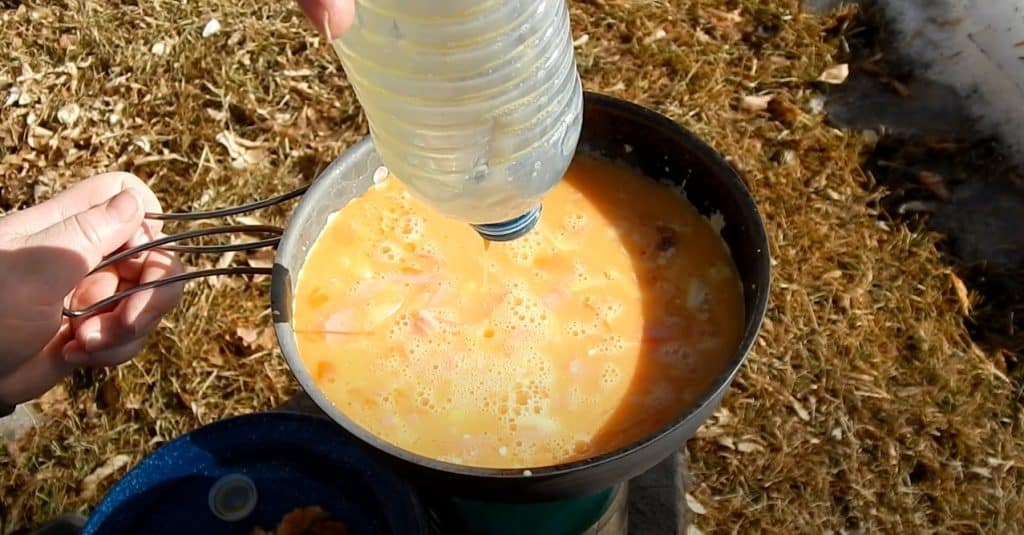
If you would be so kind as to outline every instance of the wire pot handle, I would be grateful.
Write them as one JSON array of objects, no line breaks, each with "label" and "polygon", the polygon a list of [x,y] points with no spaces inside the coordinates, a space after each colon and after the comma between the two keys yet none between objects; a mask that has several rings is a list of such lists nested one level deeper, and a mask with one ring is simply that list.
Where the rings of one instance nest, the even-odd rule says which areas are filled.
[{"label": "wire pot handle", "polygon": [[[191,230],[159,238],[114,254],[106,258],[92,270],[91,274],[138,254],[153,249],[160,249],[174,252],[203,254],[257,250],[266,247],[276,247],[284,231],[282,227],[266,225],[228,225],[224,226]],[[62,309],[64,317],[75,319],[91,316],[136,293],[172,284],[202,278],[225,275],[272,275],[272,267],[232,266],[228,267],[191,271],[142,284],[117,293],[80,310]],[[279,196],[239,206],[199,212],[147,213],[145,219],[167,221],[195,221],[219,218],[246,213],[278,204],[303,195],[310,186],[306,185]],[[262,234],[268,237],[255,241],[221,245],[178,245],[176,242],[207,236],[234,233]]]}]

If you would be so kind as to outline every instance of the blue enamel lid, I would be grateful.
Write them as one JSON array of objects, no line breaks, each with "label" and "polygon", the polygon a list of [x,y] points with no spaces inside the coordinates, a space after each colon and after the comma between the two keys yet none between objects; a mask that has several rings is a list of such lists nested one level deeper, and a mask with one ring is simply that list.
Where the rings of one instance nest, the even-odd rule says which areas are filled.
[{"label": "blue enamel lid", "polygon": [[411,487],[370,456],[362,444],[326,417],[284,412],[252,414],[223,420],[200,428],[169,442],[143,460],[106,494],[81,533],[85,535],[128,534],[168,535],[199,534],[249,535],[256,526],[272,532],[285,515],[296,508],[318,506],[346,525],[349,534],[411,535],[428,532],[424,512]]}]

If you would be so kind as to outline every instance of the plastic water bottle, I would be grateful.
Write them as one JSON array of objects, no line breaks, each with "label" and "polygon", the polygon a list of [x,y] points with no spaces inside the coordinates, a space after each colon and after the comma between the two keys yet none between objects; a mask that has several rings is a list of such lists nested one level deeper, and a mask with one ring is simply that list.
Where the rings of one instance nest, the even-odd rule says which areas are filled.
[{"label": "plastic water bottle", "polygon": [[582,123],[582,87],[576,67],[566,0],[355,0],[355,19],[350,29],[333,44],[368,119],[372,141],[385,166],[423,202],[447,216],[473,225],[486,239],[511,240],[529,231],[539,218],[542,196],[560,181],[574,155]]}]

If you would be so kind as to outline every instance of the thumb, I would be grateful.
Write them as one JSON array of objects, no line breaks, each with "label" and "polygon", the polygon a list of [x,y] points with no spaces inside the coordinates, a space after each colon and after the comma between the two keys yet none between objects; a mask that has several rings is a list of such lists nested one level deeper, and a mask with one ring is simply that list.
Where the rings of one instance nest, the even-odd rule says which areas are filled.
[{"label": "thumb", "polygon": [[[140,194],[127,188],[103,203],[72,215],[25,238],[24,244],[28,255],[37,256],[40,265],[35,269],[47,271],[45,279],[55,290],[59,290],[61,299],[108,255],[118,250],[135,235],[143,221],[144,212]],[[53,258],[54,250],[62,250],[68,254],[69,258]]]}]

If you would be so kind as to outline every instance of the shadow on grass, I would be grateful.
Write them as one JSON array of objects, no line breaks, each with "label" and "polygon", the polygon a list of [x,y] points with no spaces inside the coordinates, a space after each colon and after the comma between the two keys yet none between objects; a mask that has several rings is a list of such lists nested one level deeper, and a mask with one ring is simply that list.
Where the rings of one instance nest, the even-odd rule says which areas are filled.
[{"label": "shadow on grass", "polygon": [[866,3],[835,26],[832,37],[848,42],[851,75],[847,83],[831,91],[826,108],[830,120],[837,128],[872,131],[879,135],[878,143],[864,156],[863,169],[885,193],[877,205],[881,214],[920,230],[935,232],[942,236],[939,246],[953,272],[981,299],[972,308],[966,324],[974,340],[994,359],[994,366],[1013,380],[1019,395],[1024,394],[1024,278],[1024,179],[1024,172],[1009,161],[997,142],[975,131],[962,99],[945,85],[919,76],[900,53],[878,7],[871,2]]}]

